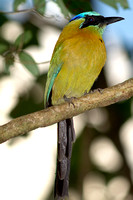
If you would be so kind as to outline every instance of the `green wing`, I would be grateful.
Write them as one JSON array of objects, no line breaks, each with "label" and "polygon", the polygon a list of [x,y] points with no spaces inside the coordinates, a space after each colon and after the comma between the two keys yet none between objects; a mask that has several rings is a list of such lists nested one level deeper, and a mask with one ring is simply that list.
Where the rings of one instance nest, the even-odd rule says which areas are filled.
[{"label": "green wing", "polygon": [[48,72],[46,84],[44,96],[44,106],[46,107],[49,97],[50,93],[54,83],[54,81],[58,74],[61,69],[61,68],[63,64],[63,62],[62,62],[60,57],[60,53],[62,49],[62,45],[57,45],[59,46],[56,46],[54,51],[53,54],[50,64],[49,70]]}]

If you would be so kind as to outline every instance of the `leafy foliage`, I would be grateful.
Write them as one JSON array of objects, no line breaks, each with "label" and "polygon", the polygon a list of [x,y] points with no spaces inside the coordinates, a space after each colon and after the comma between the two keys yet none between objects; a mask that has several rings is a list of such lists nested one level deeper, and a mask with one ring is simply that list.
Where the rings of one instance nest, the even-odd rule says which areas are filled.
[{"label": "leafy foliage", "polygon": [[126,9],[129,8],[128,1],[126,0],[117,0],[120,5],[124,8]]},{"label": "leafy foliage", "polygon": [[6,56],[5,59],[5,71],[8,75],[9,74],[9,70],[10,66],[13,66],[14,62],[14,55],[13,54],[9,52]]},{"label": "leafy foliage", "polygon": [[118,4],[120,4],[122,8],[123,7],[125,9],[129,8],[127,0],[99,0],[106,4],[116,9],[118,9]]},{"label": "leafy foliage", "polygon": [[18,36],[19,37],[15,40],[14,45],[15,45],[17,49],[22,49],[24,45],[28,44],[29,42],[32,38],[32,32],[29,30],[26,31]]},{"label": "leafy foliage", "polygon": [[5,73],[9,74],[10,72],[10,70],[9,70],[11,66],[13,66],[15,58],[13,51],[13,48],[10,46],[11,45],[6,42],[4,40],[0,45],[0,55],[2,55],[4,59],[4,61]]},{"label": "leafy foliage", "polygon": [[[14,62],[16,62],[16,56],[27,47],[34,44],[34,45],[38,45],[37,32],[38,34],[38,27],[35,26],[27,21],[27,23],[23,24],[23,26],[24,32],[17,37],[15,41],[11,42],[8,41],[0,35],[0,54],[3,58],[4,66],[5,71],[1,73],[4,74],[10,74],[10,67],[12,67],[14,66]],[[38,74],[38,70],[37,65],[34,60],[30,55],[31,60],[30,61],[33,65],[32,69],[30,65],[29,67],[26,65],[26,61],[20,60],[20,62],[23,61],[23,63],[22,63],[24,67],[29,68],[29,70],[34,76],[37,76]],[[0,25],[2,26],[8,20],[3,16],[1,15]],[[37,68],[35,71],[35,67]],[[34,35],[33,33],[34,31]],[[25,66],[24,64],[25,62]]]},{"label": "leafy foliage", "polygon": [[33,0],[34,4],[34,7],[35,9],[40,15],[44,15],[45,7],[45,0]]},{"label": "leafy foliage", "polygon": [[6,51],[8,50],[8,45],[4,43],[1,43],[0,46],[0,54],[2,54]]},{"label": "leafy foliage", "polygon": [[75,14],[75,15],[80,13],[83,12],[87,11],[91,11],[92,9],[91,5],[90,0],[77,0],[79,1],[71,0],[63,0],[64,3],[66,7],[71,13]]},{"label": "leafy foliage", "polygon": [[14,2],[13,7],[15,11],[17,10],[19,5],[26,2],[26,0],[14,0]]},{"label": "leafy foliage", "polygon": [[38,76],[39,75],[39,71],[36,63],[32,57],[27,53],[23,51],[21,53],[20,51],[18,55],[21,62],[34,76]]}]

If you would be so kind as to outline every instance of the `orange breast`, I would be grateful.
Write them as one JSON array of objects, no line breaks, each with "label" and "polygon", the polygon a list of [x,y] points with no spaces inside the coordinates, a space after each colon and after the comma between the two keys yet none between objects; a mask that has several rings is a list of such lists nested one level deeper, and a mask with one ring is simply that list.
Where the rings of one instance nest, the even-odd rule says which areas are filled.
[{"label": "orange breast", "polygon": [[52,101],[53,105],[58,104],[64,102],[64,94],[67,98],[74,97],[79,97],[83,95],[90,90],[95,80],[98,76],[101,70],[105,63],[106,57],[106,51],[104,43],[100,34],[92,27],[85,30],[77,28],[75,31],[75,35],[74,32],[70,38],[71,34],[69,32],[68,37],[67,37],[66,33],[61,35],[57,44],[61,43],[62,41],[62,49],[60,55],[61,60],[63,63],[62,67],[59,73],[55,79],[52,90]]}]

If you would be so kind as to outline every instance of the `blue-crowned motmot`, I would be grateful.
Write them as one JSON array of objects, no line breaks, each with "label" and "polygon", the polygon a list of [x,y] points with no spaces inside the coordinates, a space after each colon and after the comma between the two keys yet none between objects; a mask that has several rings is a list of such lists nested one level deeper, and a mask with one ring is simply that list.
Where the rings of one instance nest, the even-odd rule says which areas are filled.
[{"label": "blue-crowned motmot", "polygon": [[[44,101],[45,103],[45,107],[47,107],[60,104],[74,97],[75,98],[80,97],[85,94],[89,92],[94,82],[98,76],[105,63],[106,59],[106,50],[104,42],[102,38],[103,33],[107,25],[124,19],[121,17],[105,17],[101,15],[96,12],[84,12],[72,18],[69,22],[64,28],[57,42],[51,59],[50,66],[48,73],[47,78]],[[72,144],[75,138],[75,134],[73,124],[73,119],[66,119],[58,123],[58,144],[57,163],[57,167],[55,185],[54,195],[56,199],[61,199],[68,195],[70,164],[72,149]]]}]

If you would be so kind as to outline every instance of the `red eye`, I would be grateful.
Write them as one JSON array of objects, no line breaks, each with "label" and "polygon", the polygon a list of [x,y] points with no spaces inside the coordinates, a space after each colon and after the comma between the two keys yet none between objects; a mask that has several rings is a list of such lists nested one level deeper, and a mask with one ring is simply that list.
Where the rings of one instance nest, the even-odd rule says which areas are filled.
[{"label": "red eye", "polygon": [[90,22],[93,22],[94,20],[93,16],[92,18],[91,16],[89,19]]}]

